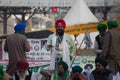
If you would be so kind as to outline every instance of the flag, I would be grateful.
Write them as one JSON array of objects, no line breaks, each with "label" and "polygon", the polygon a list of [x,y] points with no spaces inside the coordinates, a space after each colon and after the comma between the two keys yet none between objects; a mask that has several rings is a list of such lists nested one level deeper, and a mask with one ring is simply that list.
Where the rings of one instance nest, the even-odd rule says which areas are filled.
[{"label": "flag", "polygon": [[86,48],[90,48],[92,45],[91,39],[89,31],[86,31],[83,39],[85,44],[86,44]]}]

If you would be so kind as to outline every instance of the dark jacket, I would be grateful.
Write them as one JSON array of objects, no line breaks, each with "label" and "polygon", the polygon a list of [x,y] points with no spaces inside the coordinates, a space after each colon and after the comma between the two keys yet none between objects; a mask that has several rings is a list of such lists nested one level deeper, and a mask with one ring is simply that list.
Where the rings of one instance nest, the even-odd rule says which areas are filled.
[{"label": "dark jacket", "polygon": [[112,75],[111,71],[106,69],[105,72],[99,72],[96,70],[92,71],[91,75],[90,80],[112,80]]}]

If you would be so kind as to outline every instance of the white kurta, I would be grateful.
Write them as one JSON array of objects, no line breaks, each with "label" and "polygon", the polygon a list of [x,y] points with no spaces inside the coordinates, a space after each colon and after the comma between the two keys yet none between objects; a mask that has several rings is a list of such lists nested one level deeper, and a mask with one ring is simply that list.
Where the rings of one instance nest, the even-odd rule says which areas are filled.
[{"label": "white kurta", "polygon": [[[69,57],[70,54],[66,40],[66,37],[64,35],[63,38],[62,43],[61,43],[63,47],[63,52],[62,50],[63,58],[62,56],[63,60],[64,61],[70,66],[70,55]],[[52,41],[52,45],[55,47],[52,48],[51,61],[50,67],[51,69],[55,69],[55,62],[56,54],[57,50],[55,49],[56,41],[57,36],[53,36]]]},{"label": "white kurta", "polygon": [[[68,65],[69,66],[69,70],[70,70],[70,55],[71,55],[71,53],[73,54],[75,54],[75,51],[76,51],[76,47],[75,47],[74,41],[72,39],[70,36],[68,37],[68,35],[67,34],[64,34],[63,39],[61,43],[63,48],[62,50],[62,55],[64,56],[62,57],[63,61],[65,61]],[[55,46],[56,46],[56,39],[57,39],[57,36],[55,34],[53,34],[49,36],[47,44],[50,45],[54,46],[54,47],[52,47],[52,49],[51,49],[51,63],[50,63],[50,69],[53,70],[55,69],[55,58],[56,58],[56,51],[58,51],[55,49]],[[71,51],[70,51],[70,48],[71,48]],[[72,51],[72,52],[71,52]]]}]

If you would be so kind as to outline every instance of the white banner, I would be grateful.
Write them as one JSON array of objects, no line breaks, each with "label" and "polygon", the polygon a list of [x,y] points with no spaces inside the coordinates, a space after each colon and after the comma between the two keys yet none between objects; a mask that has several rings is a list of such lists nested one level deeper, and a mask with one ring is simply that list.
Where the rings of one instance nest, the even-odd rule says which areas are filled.
[{"label": "white banner", "polygon": [[[30,44],[30,51],[25,53],[27,54],[27,59],[30,64],[30,66],[39,66],[47,64],[50,62],[50,51],[47,51],[45,47],[46,43],[47,43],[47,39],[28,39],[28,40]],[[4,51],[4,48],[3,50],[5,41],[4,39],[2,42],[2,60],[4,64],[4,62],[7,63],[6,61],[8,61],[8,53]]]}]

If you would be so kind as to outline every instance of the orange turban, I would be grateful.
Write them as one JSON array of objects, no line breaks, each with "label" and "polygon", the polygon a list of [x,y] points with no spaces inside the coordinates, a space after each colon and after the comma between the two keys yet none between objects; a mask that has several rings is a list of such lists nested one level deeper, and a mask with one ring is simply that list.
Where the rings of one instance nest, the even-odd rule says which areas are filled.
[{"label": "orange turban", "polygon": [[60,22],[61,23],[63,28],[65,29],[66,28],[66,24],[64,20],[62,19],[58,19],[60,20],[56,20],[55,25],[56,28]]}]

